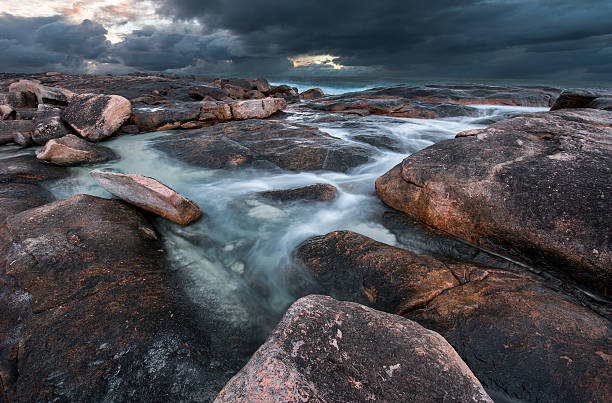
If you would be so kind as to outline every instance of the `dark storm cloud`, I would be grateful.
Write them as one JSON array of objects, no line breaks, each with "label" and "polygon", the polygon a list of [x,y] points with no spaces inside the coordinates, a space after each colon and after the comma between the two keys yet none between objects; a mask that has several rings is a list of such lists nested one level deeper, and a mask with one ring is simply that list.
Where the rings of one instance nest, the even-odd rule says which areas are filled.
[{"label": "dark storm cloud", "polygon": [[315,0],[306,1],[246,0],[160,0],[159,13],[179,19],[199,19],[207,32],[224,29],[239,37],[247,54],[254,57],[258,55],[285,57],[308,54],[331,54],[339,57],[338,62],[346,66],[376,68],[380,71],[419,75],[493,77],[559,75],[580,70],[585,74],[598,74],[598,66],[611,64],[612,6],[609,1],[588,0],[584,1],[538,1],[524,0],[502,1],[461,0],[445,1],[379,1],[367,2]]},{"label": "dark storm cloud", "polygon": [[[61,17],[20,18],[0,13],[0,70],[27,71],[48,69],[79,70],[89,61],[104,63],[109,71],[146,70],[206,74],[282,75],[287,74],[371,74],[425,78],[509,78],[564,79],[601,81],[609,78],[612,58],[612,4],[607,0],[434,0],[396,1],[380,0],[361,3],[344,0],[201,0],[157,0],[159,16],[176,22],[133,30],[119,43],[111,44],[104,39],[106,31],[99,21],[85,21],[80,24],[70,24]],[[294,69],[288,59],[305,55],[333,55],[333,62],[348,67],[342,70],[332,70],[332,64],[304,66]]]},{"label": "dark storm cloud", "polygon": [[105,39],[106,30],[99,24],[86,20],[79,24],[70,24],[64,21],[61,16],[47,17],[18,17],[3,13],[0,18],[0,71],[9,71],[32,72],[57,69],[77,71],[82,70],[87,60],[100,58],[107,52],[109,44]]}]

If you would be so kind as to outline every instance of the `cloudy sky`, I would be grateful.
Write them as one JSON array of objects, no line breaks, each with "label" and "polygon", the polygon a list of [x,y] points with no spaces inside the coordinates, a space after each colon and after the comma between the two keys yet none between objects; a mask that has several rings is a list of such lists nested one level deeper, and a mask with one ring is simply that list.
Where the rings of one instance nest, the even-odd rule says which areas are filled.
[{"label": "cloudy sky", "polygon": [[0,0],[0,71],[23,72],[49,71],[122,73],[133,71],[154,71],[206,75],[264,75],[270,77],[310,75],[432,78],[497,79],[603,82],[612,80],[612,2],[607,0],[381,0],[362,2],[343,0],[126,0],[111,1],[22,0]]}]

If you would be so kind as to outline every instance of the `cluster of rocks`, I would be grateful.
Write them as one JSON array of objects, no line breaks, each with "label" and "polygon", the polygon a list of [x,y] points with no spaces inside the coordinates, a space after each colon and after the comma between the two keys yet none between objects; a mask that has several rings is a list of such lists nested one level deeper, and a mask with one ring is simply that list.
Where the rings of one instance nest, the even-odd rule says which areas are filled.
[{"label": "cluster of rocks", "polygon": [[[612,326],[609,305],[612,259],[608,210],[612,211],[611,153],[612,121],[609,93],[559,92],[553,89],[439,86],[386,88],[329,98],[316,89],[300,94],[289,86],[272,87],[263,79],[198,80],[209,84],[194,87],[194,79],[141,75],[106,78],[53,74],[32,80],[8,78],[8,92],[0,93],[0,133],[10,133],[11,142],[44,145],[36,157],[32,152],[0,160],[0,304],[7,312],[0,317],[0,401],[126,401],[130,400],[215,401],[493,401],[607,401],[612,394]],[[589,296],[551,288],[544,278],[524,269],[416,254],[345,230],[307,239],[295,249],[295,264],[287,269],[286,282],[297,295],[314,294],[294,302],[271,335],[246,365],[209,345],[207,330],[166,269],[162,242],[142,209],[186,226],[203,215],[196,204],[150,177],[97,170],[90,174],[101,186],[124,201],[79,195],[56,201],[43,184],[69,175],[63,166],[101,162],[117,158],[111,150],[96,143],[120,132],[174,129],[197,129],[160,139],[153,147],[191,165],[217,169],[253,165],[298,171],[325,170],[344,172],[368,161],[370,148],[346,143],[315,128],[266,118],[300,98],[300,106],[319,110],[427,118],[472,113],[470,104],[551,105],[555,111],[517,116],[482,129],[469,131],[415,153],[376,181],[376,193],[385,204],[413,218],[463,240],[512,258],[604,298],[597,311],[584,302]],[[285,202],[300,200],[330,202],[339,191],[326,183],[301,188],[261,192],[255,196]]]},{"label": "cluster of rocks", "polygon": [[370,90],[323,97],[301,104],[299,108],[305,108],[322,111],[346,113],[361,116],[372,115],[380,115],[411,118],[429,119],[459,116],[478,116],[478,110],[470,105],[501,105],[550,107],[559,95],[560,91],[554,88],[536,87],[499,87],[475,85],[464,86],[460,85],[431,85],[421,86],[400,85],[392,87],[376,88]]}]

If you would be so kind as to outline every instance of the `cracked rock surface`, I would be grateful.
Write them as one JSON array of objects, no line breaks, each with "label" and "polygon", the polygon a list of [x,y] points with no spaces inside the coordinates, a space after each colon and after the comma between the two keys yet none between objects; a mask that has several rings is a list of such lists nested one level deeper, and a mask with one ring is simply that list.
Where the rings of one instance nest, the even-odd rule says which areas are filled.
[{"label": "cracked rock surface", "polygon": [[296,254],[304,272],[293,275],[302,277],[302,295],[314,292],[328,294],[336,298],[365,304],[384,311],[399,314],[441,334],[456,350],[493,398],[499,397],[531,401],[602,401],[612,393],[610,372],[612,325],[609,320],[582,306],[570,297],[553,291],[539,281],[527,275],[454,260],[444,260],[417,254],[378,242],[347,230],[311,238],[297,247]]}]

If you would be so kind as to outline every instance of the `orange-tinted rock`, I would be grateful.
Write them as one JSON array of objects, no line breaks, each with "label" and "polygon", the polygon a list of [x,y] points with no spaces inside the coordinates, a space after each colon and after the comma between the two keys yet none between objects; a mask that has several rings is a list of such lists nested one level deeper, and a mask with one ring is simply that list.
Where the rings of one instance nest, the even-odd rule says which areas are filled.
[{"label": "orange-tinted rock", "polygon": [[348,231],[340,231],[308,239],[297,248],[296,254],[307,273],[302,282],[303,293],[325,292],[339,299],[360,302],[388,312],[400,314],[438,332],[447,339],[475,374],[492,397],[503,401],[515,399],[522,401],[605,401],[612,391],[612,376],[609,371],[611,351],[612,325],[609,320],[584,307],[572,297],[552,290],[546,285],[530,276],[449,259],[437,259],[396,248]]},{"label": "orange-tinted rock", "polygon": [[239,120],[256,118],[261,119],[266,118],[286,107],[285,99],[268,97],[260,100],[250,100],[233,102],[229,104],[231,109],[233,119]]},{"label": "orange-tinted rock", "polygon": [[173,190],[152,178],[142,176],[133,174],[123,174],[98,170],[94,170],[89,173],[104,189],[116,196],[136,206],[159,215],[179,224],[186,225],[198,219],[203,214],[195,202],[177,193]]},{"label": "orange-tinted rock", "polygon": [[79,135],[91,141],[99,141],[114,134],[130,117],[132,111],[130,101],[123,97],[118,95],[108,95],[84,94],[76,97],[72,100],[62,115],[63,120],[67,122]]},{"label": "orange-tinted rock", "polygon": [[569,90],[563,91],[555,101],[550,110],[553,111],[563,109],[586,108],[591,108],[593,101],[599,98],[604,98],[612,96],[612,93],[599,91],[585,90],[576,90]]},{"label": "orange-tinted rock", "polygon": [[325,296],[312,295],[299,300],[292,305],[264,345],[260,347],[248,363],[225,387],[217,397],[216,402],[273,402],[304,401],[341,402],[380,401],[391,402],[428,401],[443,401],[449,397],[462,402],[492,402],[474,375],[449,344],[439,335],[409,320],[348,302],[341,302]]},{"label": "orange-tinted rock", "polygon": [[16,117],[16,113],[14,109],[11,106],[7,105],[0,104],[0,120],[14,120]]},{"label": "orange-tinted rock", "polygon": [[309,100],[322,97],[325,95],[321,89],[319,88],[314,88],[307,90],[299,94],[300,98],[304,100]]},{"label": "orange-tinted rock", "polygon": [[248,90],[247,90],[242,87],[230,84],[226,84],[222,86],[223,90],[226,91],[229,96],[230,97],[236,99],[244,99]]},{"label": "orange-tinted rock", "polygon": [[76,94],[63,88],[46,86],[35,80],[27,80],[23,79],[11,84],[8,88],[10,92],[23,93],[32,93],[36,96],[38,104],[44,104],[67,105]]},{"label": "orange-tinted rock", "polygon": [[154,229],[138,211],[123,202],[84,195],[78,195],[8,217],[5,226],[0,225],[0,251],[4,251],[0,265],[0,302],[7,313],[0,316],[0,376],[3,386],[3,395],[11,401],[127,401],[136,399],[157,400],[161,396],[171,401],[210,401],[226,380],[229,370],[224,362],[210,363],[211,352],[202,333],[163,270],[164,254]]},{"label": "orange-tinted rock", "polygon": [[611,217],[601,212],[612,211],[612,151],[607,144],[612,132],[612,112],[589,109],[567,109],[559,111],[525,115],[502,121],[483,129],[458,138],[441,142],[412,155],[376,181],[376,191],[382,201],[418,220],[458,237],[543,268],[558,276],[571,280],[609,296],[612,280]]},{"label": "orange-tinted rock", "polygon": [[65,166],[84,165],[112,160],[117,158],[113,151],[106,147],[91,143],[74,135],[70,134],[60,138],[49,140],[37,155],[37,159],[49,162],[55,165]]}]

